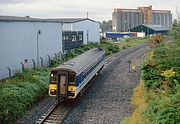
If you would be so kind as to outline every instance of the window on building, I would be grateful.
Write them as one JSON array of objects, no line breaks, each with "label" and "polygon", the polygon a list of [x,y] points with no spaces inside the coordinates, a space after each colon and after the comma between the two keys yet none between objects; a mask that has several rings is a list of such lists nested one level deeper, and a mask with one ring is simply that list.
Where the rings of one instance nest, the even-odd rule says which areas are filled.
[{"label": "window on building", "polygon": [[63,36],[63,40],[66,40],[66,36]]},{"label": "window on building", "polygon": [[116,28],[117,27],[113,26],[113,30],[116,30]]},{"label": "window on building", "polygon": [[76,41],[76,36],[74,36],[76,35],[72,36],[72,41]]},{"label": "window on building", "polygon": [[79,35],[79,40],[82,40],[82,35]]},{"label": "window on building", "polygon": [[65,40],[68,40],[69,39],[68,36],[65,36]]}]

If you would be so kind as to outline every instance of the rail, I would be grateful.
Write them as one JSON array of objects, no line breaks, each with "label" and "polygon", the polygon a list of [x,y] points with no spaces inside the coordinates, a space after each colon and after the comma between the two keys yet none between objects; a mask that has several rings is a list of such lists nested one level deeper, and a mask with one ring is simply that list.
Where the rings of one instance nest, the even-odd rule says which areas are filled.
[{"label": "rail", "polygon": [[35,122],[38,124],[43,124],[46,120],[52,113],[57,107],[59,104],[57,100],[50,108],[46,114],[40,117],[42,118],[38,119],[39,120]]},{"label": "rail", "polygon": [[[47,113],[42,116],[41,117],[41,118],[37,120],[39,121],[36,121],[37,124],[42,124],[46,123],[50,124],[54,124],[58,123],[56,124],[62,123],[64,119],[70,110],[74,105],[78,103],[79,100],[86,90],[88,90],[92,83],[97,77],[96,78],[92,78],[88,84],[88,85],[84,87],[84,88],[80,93],[79,95],[75,100],[73,104],[65,103],[60,103],[57,101],[51,106]],[[105,62],[105,66],[104,66],[103,70],[107,67],[115,60],[120,57],[119,56],[119,55],[123,56],[128,53],[124,51],[117,53],[107,58],[106,58]],[[143,44],[142,46],[136,47],[134,48],[138,49],[144,46]],[[133,51],[128,51],[131,52]],[[52,114],[55,113],[54,115]]]}]

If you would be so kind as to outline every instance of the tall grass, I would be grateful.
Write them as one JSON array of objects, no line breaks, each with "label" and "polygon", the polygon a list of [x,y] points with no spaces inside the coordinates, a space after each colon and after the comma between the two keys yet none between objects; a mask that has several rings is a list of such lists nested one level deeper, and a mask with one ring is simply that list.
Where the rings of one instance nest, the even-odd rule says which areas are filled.
[{"label": "tall grass", "polygon": [[[136,88],[144,92],[139,92],[140,94],[139,96],[135,90],[133,98],[133,103],[138,105],[135,105],[135,109],[132,115],[123,122],[126,124],[139,123],[142,124],[179,124],[180,122],[180,67],[180,38],[179,33],[180,35],[180,30],[176,30],[172,32],[172,33],[169,37],[173,38],[172,39],[168,38],[168,40],[163,39],[167,42],[155,43],[157,42],[150,43],[152,48],[150,52],[147,56],[143,66],[142,68],[143,72],[142,80],[143,78],[143,85],[142,83]],[[141,101],[138,100],[140,95],[144,97],[141,97]],[[145,100],[145,102],[147,106],[143,107],[144,102]],[[137,121],[139,120],[140,122]]]}]

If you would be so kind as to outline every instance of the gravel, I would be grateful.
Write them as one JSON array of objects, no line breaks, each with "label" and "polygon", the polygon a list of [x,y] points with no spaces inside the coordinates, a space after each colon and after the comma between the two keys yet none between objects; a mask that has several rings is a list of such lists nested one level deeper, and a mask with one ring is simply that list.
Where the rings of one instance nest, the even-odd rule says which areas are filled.
[{"label": "gravel", "polygon": [[[123,53],[118,55],[118,58],[114,61],[107,67],[99,78],[95,81],[94,81],[92,85],[88,90],[83,96],[83,97],[80,101],[69,114],[64,121],[64,124],[119,124],[122,120],[125,117],[130,115],[132,111],[132,108],[130,103],[130,99],[133,93],[133,88],[139,83],[140,79],[140,63],[143,56],[147,48],[145,45],[142,45],[137,47],[131,48]],[[129,70],[129,65],[128,60],[132,60],[131,65],[130,63],[131,67],[133,64],[137,66],[136,70],[130,70],[130,73]]]},{"label": "gravel", "polygon": [[17,122],[15,123],[20,124],[36,124],[36,121],[45,113],[46,113],[47,110],[52,106],[55,101],[55,98],[53,97],[47,97],[41,100],[41,101],[37,103],[29,109],[25,115],[21,119],[17,120]]},{"label": "gravel", "polygon": [[[132,108],[130,104],[130,98],[133,92],[133,88],[139,83],[140,77],[140,61],[147,48],[145,45],[139,45],[141,46],[134,47],[124,51],[118,54],[117,59],[112,62],[103,72],[92,84],[88,89],[83,95],[78,102],[69,113],[65,119],[63,124],[119,124],[125,116],[129,116],[132,111]],[[15,123],[22,124],[35,124],[38,119],[44,114],[55,101],[55,97],[46,97],[38,103],[28,110],[28,112],[20,119]],[[136,70],[130,70],[132,72],[129,72],[129,60],[133,61],[130,65],[135,65],[137,66]]]}]

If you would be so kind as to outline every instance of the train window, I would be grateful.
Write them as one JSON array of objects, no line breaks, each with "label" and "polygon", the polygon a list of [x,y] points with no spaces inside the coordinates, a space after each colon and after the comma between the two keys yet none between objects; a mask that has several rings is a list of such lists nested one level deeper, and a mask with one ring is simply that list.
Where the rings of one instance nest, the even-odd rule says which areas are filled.
[{"label": "train window", "polygon": [[51,81],[57,81],[57,77],[56,76],[52,76],[54,77],[51,77]]},{"label": "train window", "polygon": [[69,82],[74,82],[75,80],[75,76],[73,74],[69,74],[68,78],[69,80]]}]

